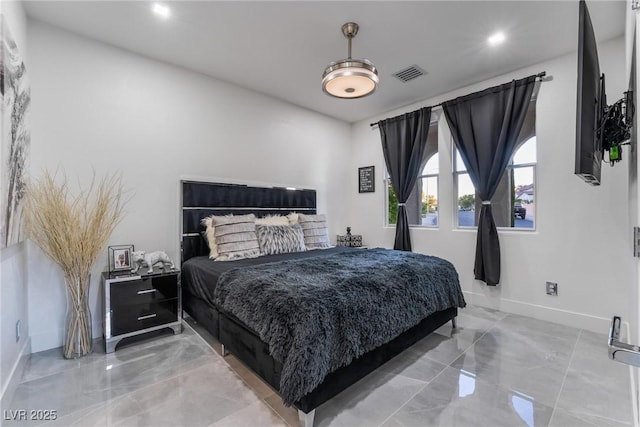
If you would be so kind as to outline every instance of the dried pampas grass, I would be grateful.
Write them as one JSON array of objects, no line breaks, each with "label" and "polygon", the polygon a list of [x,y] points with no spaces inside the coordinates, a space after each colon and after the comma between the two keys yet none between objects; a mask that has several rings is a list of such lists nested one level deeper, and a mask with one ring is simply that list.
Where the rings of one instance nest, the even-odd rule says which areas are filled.
[{"label": "dried pampas grass", "polygon": [[[118,223],[122,220],[124,205],[122,179],[116,174],[105,177],[96,183],[95,174],[87,190],[79,190],[78,195],[72,195],[64,173],[58,179],[45,170],[41,178],[30,183],[27,196],[27,205],[26,228],[29,236],[42,250],[45,254],[59,265],[65,276],[70,305],[77,308],[86,303],[88,296],[91,270],[98,256],[103,249]],[[83,355],[91,352],[91,323],[90,318],[82,318],[74,324],[67,323],[67,335],[65,341],[65,357],[69,358],[75,355]],[[81,331],[73,331],[78,327]]]}]

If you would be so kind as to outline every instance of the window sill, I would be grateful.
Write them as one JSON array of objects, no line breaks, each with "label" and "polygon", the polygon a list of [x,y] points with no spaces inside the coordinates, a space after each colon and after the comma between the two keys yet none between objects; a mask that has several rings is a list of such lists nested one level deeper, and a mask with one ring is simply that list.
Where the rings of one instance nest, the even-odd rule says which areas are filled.
[{"label": "window sill", "polygon": [[[413,225],[409,225],[410,230],[411,229],[415,229],[424,230],[422,229],[431,230],[438,230],[441,228],[438,226],[427,226]],[[391,229],[395,230],[396,226],[395,224],[393,225],[386,225],[382,227],[385,229]]]},{"label": "window sill", "polygon": [[[533,228],[534,229],[522,228],[517,228],[497,227],[498,233],[510,234],[531,233],[537,233],[537,229]],[[468,232],[476,232],[478,227],[456,227],[452,229],[455,231]]]},{"label": "window sill", "polygon": [[[501,234],[537,234],[537,229],[528,229],[522,228],[514,229],[502,227],[497,227],[497,231]],[[477,232],[477,227],[455,227],[449,230],[456,232]],[[410,225],[409,229],[424,230],[433,230],[438,231],[442,228],[438,227],[420,226]],[[397,226],[393,225],[385,225],[382,229],[389,230],[395,230]]]}]

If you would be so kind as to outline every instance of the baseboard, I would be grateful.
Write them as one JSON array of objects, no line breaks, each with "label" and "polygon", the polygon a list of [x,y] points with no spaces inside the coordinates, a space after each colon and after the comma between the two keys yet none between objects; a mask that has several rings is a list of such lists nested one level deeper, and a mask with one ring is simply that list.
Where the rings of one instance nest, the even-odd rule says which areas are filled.
[{"label": "baseboard", "polygon": [[[502,298],[490,298],[482,294],[467,291],[463,291],[466,301],[469,303],[499,310],[504,312],[521,315],[590,331],[603,334],[608,334],[611,321],[611,318],[606,318],[565,310],[559,309]],[[623,322],[628,330],[628,320]]]},{"label": "baseboard", "polygon": [[6,408],[10,405],[19,382],[23,375],[27,359],[31,352],[31,342],[30,337],[27,337],[22,347],[6,382],[3,386],[1,395],[0,396],[0,400],[2,408]]}]

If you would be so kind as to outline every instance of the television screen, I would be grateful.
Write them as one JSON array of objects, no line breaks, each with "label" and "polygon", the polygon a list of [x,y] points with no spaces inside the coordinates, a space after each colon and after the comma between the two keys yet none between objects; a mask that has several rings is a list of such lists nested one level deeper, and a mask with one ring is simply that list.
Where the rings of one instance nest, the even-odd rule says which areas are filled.
[{"label": "television screen", "polygon": [[580,0],[579,5],[578,65],[577,105],[576,130],[575,174],[591,185],[599,185],[601,177],[601,168],[603,152],[602,147],[602,132],[600,132],[604,109],[606,105],[604,90],[604,74],[601,78],[599,65],[596,41],[588,9],[584,0]]}]

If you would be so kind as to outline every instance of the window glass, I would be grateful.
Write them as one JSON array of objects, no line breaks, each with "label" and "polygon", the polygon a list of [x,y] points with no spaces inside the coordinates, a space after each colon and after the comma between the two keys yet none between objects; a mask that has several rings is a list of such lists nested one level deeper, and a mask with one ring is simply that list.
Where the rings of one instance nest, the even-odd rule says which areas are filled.
[{"label": "window glass", "polygon": [[[415,186],[410,196],[405,204],[408,220],[410,225],[415,226],[438,227],[438,184],[439,164],[437,123],[432,123],[430,127],[425,154]],[[397,223],[398,203],[396,194],[392,187],[388,174],[386,189],[387,192],[386,203],[387,225],[394,225]]]},{"label": "window glass", "polygon": [[536,137],[534,136],[526,141],[518,148],[513,157],[513,164],[515,165],[532,163],[536,163],[537,160],[536,155]]},{"label": "window glass", "polygon": [[[496,193],[491,201],[494,220],[497,227],[520,229],[535,229],[535,178],[537,157],[536,153],[535,120],[535,106],[533,102],[521,134],[530,135],[519,144],[498,186]],[[473,185],[458,150],[454,147],[454,199],[457,205],[457,226],[461,228],[470,227],[476,227],[482,201],[477,196]]]},{"label": "window glass", "polygon": [[475,189],[469,176],[466,172],[462,174],[458,174],[457,178],[458,210],[458,227],[474,227],[476,224],[475,216],[476,204]]},{"label": "window glass", "polygon": [[422,183],[422,202],[421,225],[428,226],[438,226],[438,176],[421,177]]},{"label": "window glass", "polygon": [[458,172],[467,170],[462,159],[460,152],[456,149],[455,151],[456,155],[455,160],[455,168],[454,170]]},{"label": "window glass", "polygon": [[439,168],[439,158],[438,153],[436,153],[430,157],[425,166],[423,170],[422,175],[429,175],[438,174]]}]

